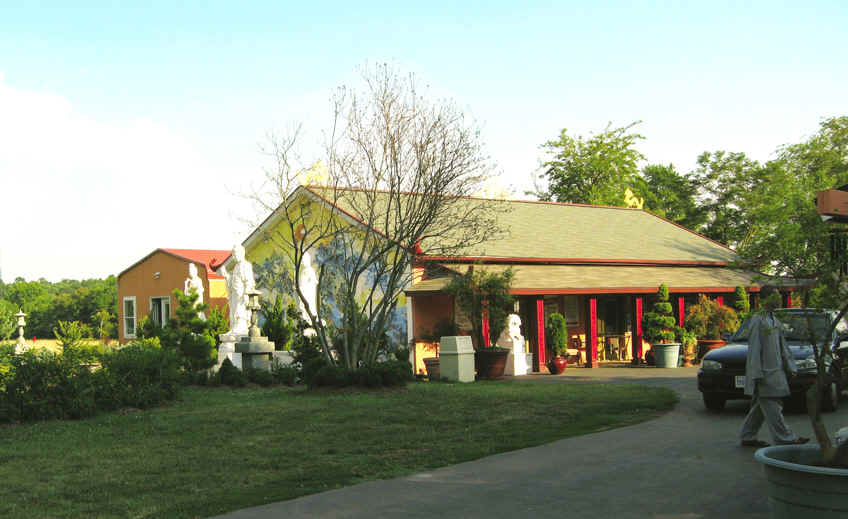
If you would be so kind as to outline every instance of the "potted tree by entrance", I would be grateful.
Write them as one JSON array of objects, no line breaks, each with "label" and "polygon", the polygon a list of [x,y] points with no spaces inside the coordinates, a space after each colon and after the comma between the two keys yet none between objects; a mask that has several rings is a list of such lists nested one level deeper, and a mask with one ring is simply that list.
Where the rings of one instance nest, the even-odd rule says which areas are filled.
[{"label": "potted tree by entrance", "polygon": [[565,317],[559,313],[552,313],[546,318],[545,335],[545,344],[549,346],[550,360],[546,363],[550,373],[556,375],[561,374],[565,369],[567,365],[567,360],[565,356],[567,349],[566,343],[568,336]]},{"label": "potted tree by entrance", "polygon": [[[470,319],[472,328],[472,343],[475,349],[475,365],[478,378],[495,379],[503,377],[507,359],[510,350],[496,346],[497,340],[507,325],[508,317],[514,306],[514,299],[510,292],[510,287],[514,277],[514,272],[510,268],[502,272],[487,272],[481,268],[475,270],[472,265],[464,275],[456,276],[446,288],[446,292],[454,296],[457,306]],[[484,319],[488,326],[487,330],[484,326]]]},{"label": "potted tree by entrance", "polygon": [[677,368],[680,343],[673,342],[675,338],[675,320],[672,314],[672,307],[669,301],[669,294],[666,285],[661,284],[657,293],[657,300],[652,306],[652,310],[644,314],[642,322],[644,338],[649,342],[654,353],[655,362],[657,367],[668,368]]},{"label": "potted tree by entrance", "polygon": [[704,355],[707,351],[726,345],[725,337],[735,332],[740,324],[738,313],[732,307],[720,305],[703,294],[699,294],[698,303],[689,307],[687,311],[684,325],[687,330],[695,334],[698,341],[699,357]]}]

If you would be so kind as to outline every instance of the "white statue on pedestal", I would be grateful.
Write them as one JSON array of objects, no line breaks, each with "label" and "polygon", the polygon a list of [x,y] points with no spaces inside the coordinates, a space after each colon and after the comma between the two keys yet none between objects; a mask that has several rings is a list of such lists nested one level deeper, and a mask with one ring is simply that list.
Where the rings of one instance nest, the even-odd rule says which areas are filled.
[{"label": "white statue on pedestal", "polygon": [[508,328],[502,332],[497,345],[511,350],[507,360],[505,372],[509,375],[526,375],[529,371],[525,349],[525,342],[520,330],[521,320],[519,316],[513,313],[508,316]]},{"label": "white statue on pedestal", "polygon": [[[203,304],[204,290],[202,281],[198,274],[196,264],[190,263],[188,268],[189,272],[189,276],[184,283],[184,294],[189,295],[193,287],[198,296],[197,304]],[[200,319],[205,320],[205,316],[203,312],[199,312],[198,315]]]},{"label": "white statue on pedestal", "polygon": [[232,273],[228,273],[226,267],[222,266],[219,272],[227,280],[230,330],[227,335],[247,336],[250,323],[250,315],[247,308],[248,302],[248,293],[255,290],[255,283],[252,266],[245,258],[244,248],[237,243],[233,248],[233,257],[235,261]]}]

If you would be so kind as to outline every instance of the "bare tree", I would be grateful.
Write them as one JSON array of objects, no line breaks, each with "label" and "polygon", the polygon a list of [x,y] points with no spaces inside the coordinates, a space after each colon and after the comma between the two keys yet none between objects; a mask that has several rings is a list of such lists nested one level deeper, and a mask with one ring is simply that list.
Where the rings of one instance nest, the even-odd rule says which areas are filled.
[{"label": "bare tree", "polygon": [[452,257],[457,255],[502,232],[497,228],[497,214],[506,210],[507,203],[470,197],[480,191],[491,170],[476,128],[454,104],[446,101],[433,102],[418,93],[413,76],[401,76],[388,65],[379,65],[364,71],[362,88],[341,87],[333,98],[333,124],[325,133],[322,157],[312,171],[324,169],[320,185],[298,187],[305,169],[298,164],[295,152],[299,130],[284,138],[274,138],[268,150],[274,159],[275,168],[266,172],[267,187],[271,187],[271,201],[257,192],[253,197],[264,210],[275,212],[261,235],[286,257],[293,272],[294,297],[303,304],[308,302],[299,278],[305,255],[331,242],[338,259],[333,265],[322,263],[318,272],[318,294],[330,291],[329,278],[335,279],[336,304],[342,315],[342,325],[334,346],[322,303],[309,308],[308,317],[328,361],[350,369],[375,362],[386,343],[386,336],[400,295],[409,286],[416,256]]}]

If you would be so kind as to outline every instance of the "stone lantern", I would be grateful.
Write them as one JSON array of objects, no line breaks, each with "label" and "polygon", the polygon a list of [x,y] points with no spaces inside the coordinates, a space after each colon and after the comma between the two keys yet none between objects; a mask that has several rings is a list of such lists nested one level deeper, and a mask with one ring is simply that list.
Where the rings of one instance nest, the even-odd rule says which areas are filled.
[{"label": "stone lantern", "polygon": [[15,349],[15,353],[19,353],[22,352],[25,345],[24,336],[24,328],[26,324],[25,320],[26,314],[22,312],[22,309],[19,309],[19,312],[15,316],[17,319],[18,333],[18,337]]}]

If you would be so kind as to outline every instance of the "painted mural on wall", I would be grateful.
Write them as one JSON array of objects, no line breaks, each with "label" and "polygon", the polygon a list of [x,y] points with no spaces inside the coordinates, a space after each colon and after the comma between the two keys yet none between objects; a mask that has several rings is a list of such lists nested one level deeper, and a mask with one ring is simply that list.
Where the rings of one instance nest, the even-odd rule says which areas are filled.
[{"label": "painted mural on wall", "polygon": [[[317,295],[317,302],[320,306],[322,318],[330,325],[340,328],[343,322],[343,291],[343,274],[350,274],[353,267],[350,252],[355,249],[347,240],[353,240],[350,236],[341,235],[326,243],[320,244],[311,253],[312,266],[317,273],[323,268],[323,279]],[[294,295],[293,269],[288,260],[281,252],[275,250],[268,252],[264,258],[253,260],[257,287],[265,293],[268,300],[273,301],[277,294],[281,294],[286,303],[293,300],[299,308],[300,303]],[[391,309],[387,335],[388,343],[395,346],[406,345],[407,338],[406,298],[401,294],[396,305]],[[360,306],[365,305],[370,288],[376,282],[379,288],[385,290],[386,280],[377,278],[377,268],[370,268],[357,289],[357,301]],[[377,297],[381,297],[379,290]]]}]

